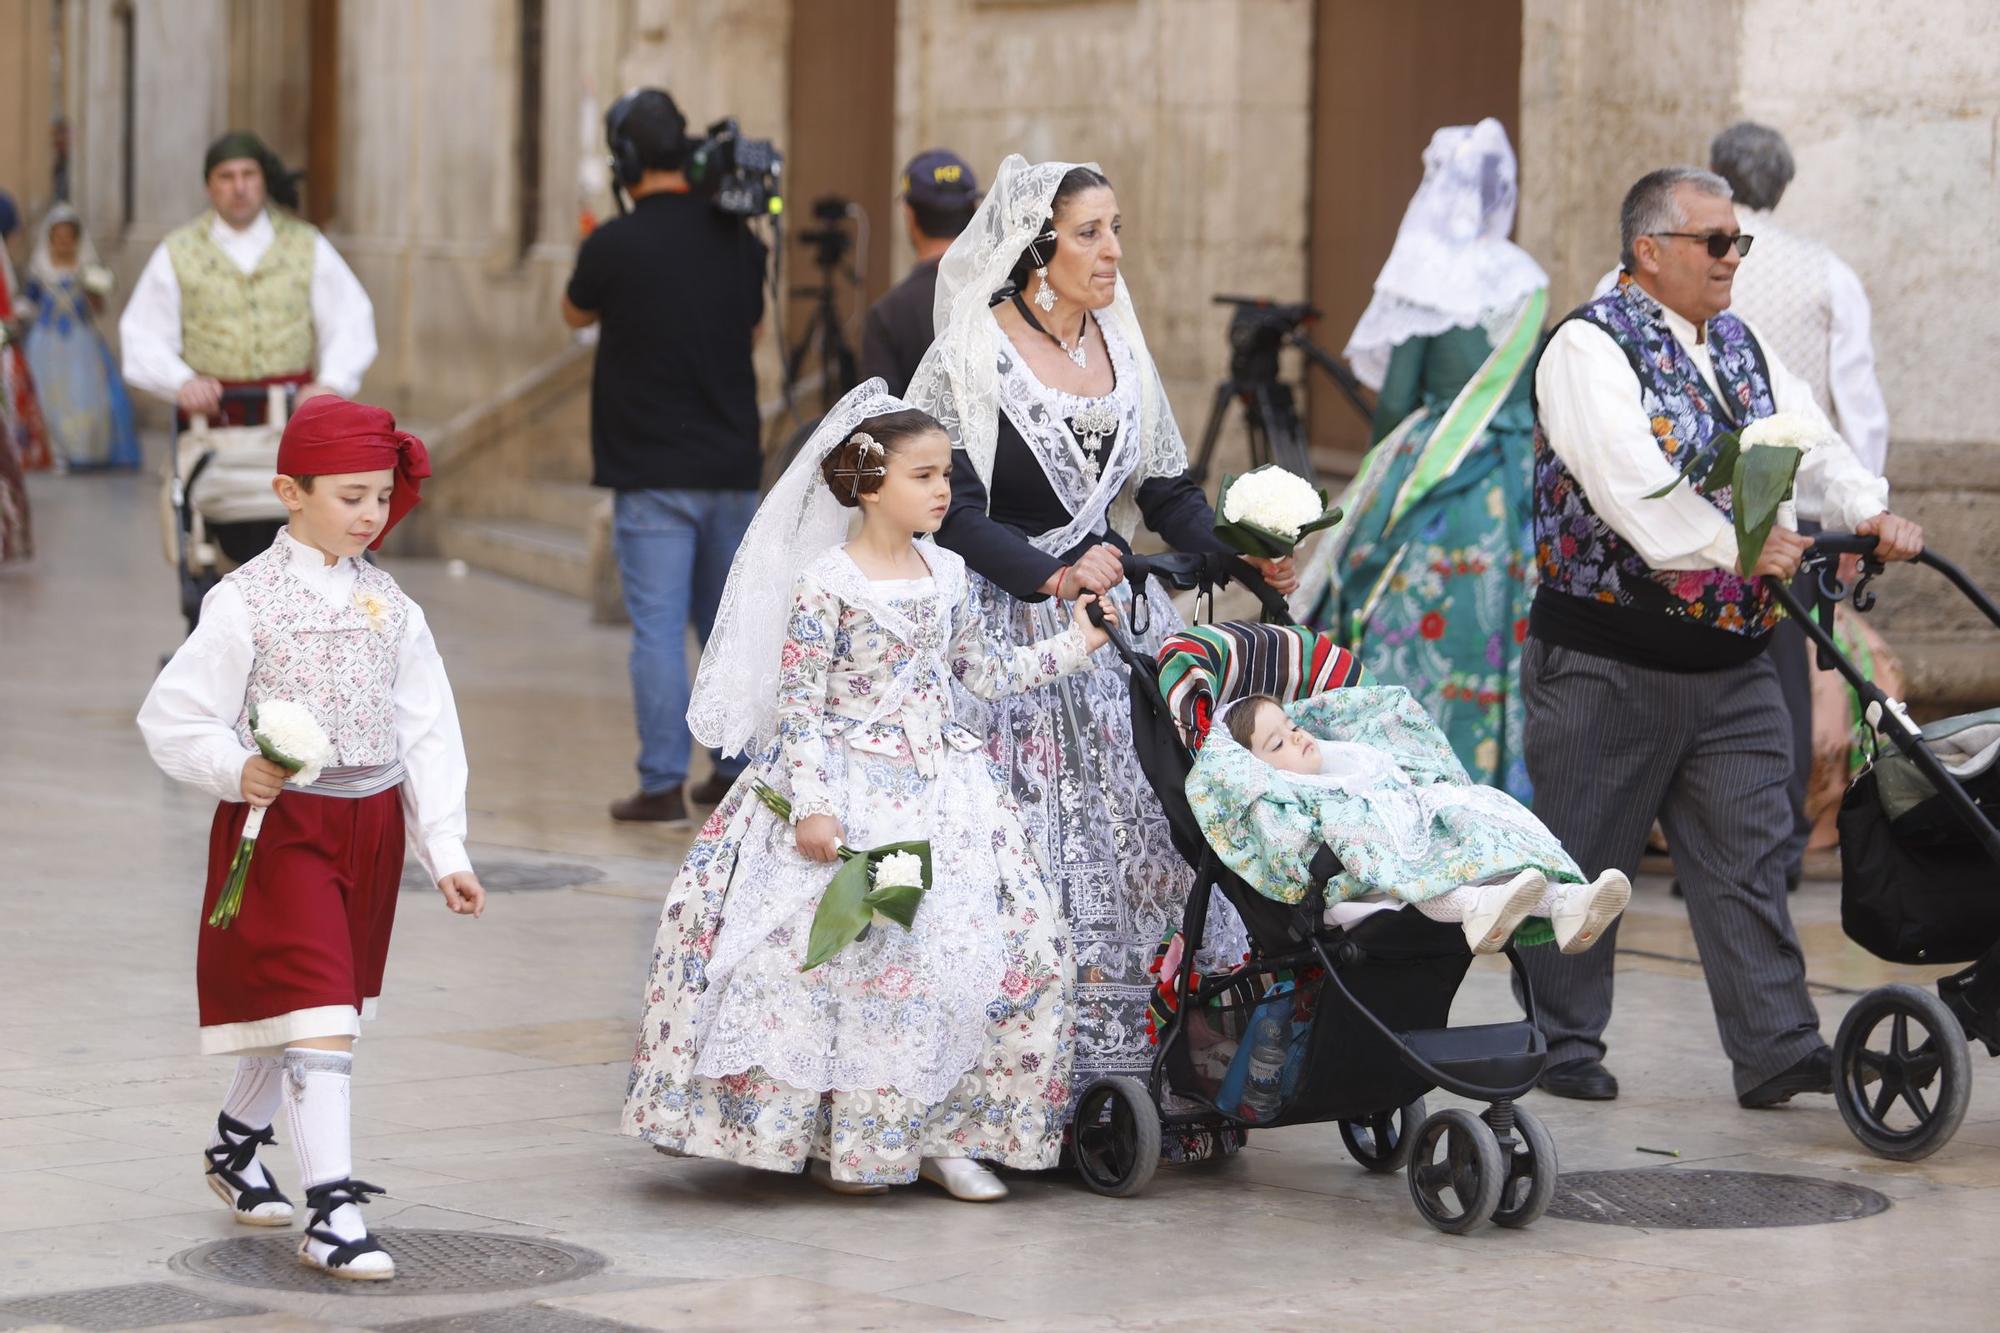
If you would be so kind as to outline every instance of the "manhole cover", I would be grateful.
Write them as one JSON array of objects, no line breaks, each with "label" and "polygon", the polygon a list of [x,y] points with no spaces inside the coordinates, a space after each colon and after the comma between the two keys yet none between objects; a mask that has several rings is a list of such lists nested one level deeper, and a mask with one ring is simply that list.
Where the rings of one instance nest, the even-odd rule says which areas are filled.
[{"label": "manhole cover", "polygon": [[191,1275],[239,1286],[349,1294],[407,1295],[421,1293],[502,1290],[560,1282],[594,1273],[606,1265],[603,1256],[581,1248],[539,1238],[444,1230],[384,1228],[377,1232],[396,1261],[396,1278],[390,1282],[359,1282],[335,1278],[305,1266],[297,1259],[297,1237],[279,1236],[230,1239],[208,1243],[174,1256],[173,1267]]},{"label": "manhole cover", "polygon": [[1547,1215],[1551,1218],[1652,1229],[1712,1229],[1799,1226],[1857,1220],[1887,1210],[1891,1201],[1881,1193],[1858,1186],[1807,1177],[1761,1173],[1665,1168],[1563,1173]]},{"label": "manhole cover", "polygon": [[0,1328],[52,1324],[91,1330],[120,1330],[266,1314],[264,1308],[211,1298],[168,1283],[141,1283],[26,1297],[0,1303]]},{"label": "manhole cover", "polygon": [[[603,871],[584,864],[505,861],[482,861],[475,864],[475,870],[483,887],[490,892],[504,893],[554,890],[598,882],[606,878]],[[413,861],[405,867],[400,886],[402,891],[433,891],[433,885],[420,864]]]}]

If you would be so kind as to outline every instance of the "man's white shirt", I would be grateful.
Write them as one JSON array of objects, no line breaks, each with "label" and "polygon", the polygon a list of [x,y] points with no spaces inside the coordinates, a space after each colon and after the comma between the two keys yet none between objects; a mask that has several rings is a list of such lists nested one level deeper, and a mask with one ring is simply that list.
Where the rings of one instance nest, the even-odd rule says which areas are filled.
[{"label": "man's white shirt", "polygon": [[[1551,338],[1537,370],[1536,389],[1540,421],[1550,447],[1576,479],[1593,510],[1656,570],[1734,569],[1739,555],[1734,526],[1713,504],[1684,483],[1660,499],[1647,498],[1680,475],[1662,452],[1642,403],[1641,386],[1625,353],[1608,332],[1584,320],[1565,322]],[[1804,381],[1788,370],[1761,340],[1776,410],[1806,415],[1825,425],[1829,442],[1805,454],[1795,487],[1800,518],[1818,520],[1829,529],[1845,531],[1888,508],[1888,482],[1870,472],[1835,432]],[[1665,322],[1713,392],[1720,396],[1708,351],[1694,325],[1662,306]]]},{"label": "man's white shirt", "polygon": [[[316,233],[310,295],[316,360],[314,379],[343,396],[353,397],[378,351],[371,302],[362,285],[324,236]],[[135,387],[170,401],[198,373],[182,359],[181,294],[171,258],[164,243],[154,249],[134,288],[119,325],[125,380]],[[243,273],[252,273],[276,237],[268,212],[260,212],[254,223],[239,231],[217,217],[211,223],[210,238]]]}]

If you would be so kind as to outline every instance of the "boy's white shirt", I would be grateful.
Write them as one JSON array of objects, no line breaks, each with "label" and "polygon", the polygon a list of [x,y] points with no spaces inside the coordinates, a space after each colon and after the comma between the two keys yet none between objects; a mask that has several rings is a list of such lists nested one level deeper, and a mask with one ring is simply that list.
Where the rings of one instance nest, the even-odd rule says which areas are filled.
[{"label": "boy's white shirt", "polygon": [[[236,731],[254,658],[251,614],[239,591],[226,578],[205,597],[198,626],[155,680],[137,719],[154,762],[168,775],[225,801],[241,802],[241,769],[256,752],[243,747]],[[465,851],[468,766],[449,680],[421,608],[411,601],[398,656],[394,703],[399,752],[408,773],[401,790],[405,820],[418,858],[434,881],[473,869]],[[323,554],[282,532],[277,540],[289,550],[292,572],[315,593],[339,608],[352,605],[360,561],[347,557],[327,566]]]}]

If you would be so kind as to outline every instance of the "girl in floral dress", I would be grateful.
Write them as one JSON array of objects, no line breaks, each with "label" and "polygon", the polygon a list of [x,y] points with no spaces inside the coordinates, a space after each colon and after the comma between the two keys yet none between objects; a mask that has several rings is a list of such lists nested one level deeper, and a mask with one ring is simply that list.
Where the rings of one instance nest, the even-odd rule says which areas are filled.
[{"label": "girl in floral dress", "polygon": [[[877,1193],[923,1175],[963,1200],[999,1199],[1007,1190],[978,1161],[1035,1169],[1055,1164],[1070,1093],[1075,968],[1064,918],[980,749],[984,739],[957,722],[953,696],[960,686],[987,699],[1038,687],[1085,666],[1106,637],[1080,609],[1065,632],[1005,654],[989,649],[961,559],[925,540],[949,506],[951,444],[933,419],[888,395],[876,379],[843,398],[765,501],[738,551],[694,691],[689,725],[704,744],[756,757],[699,833],[667,895],[621,1127],[669,1152],[794,1173],[807,1169],[839,1193]],[[814,915],[836,867],[837,849],[928,839],[934,876],[909,930],[883,920],[820,966],[802,972]],[[791,801],[790,825],[758,800],[759,782]],[[860,532],[839,543],[857,507]]]}]

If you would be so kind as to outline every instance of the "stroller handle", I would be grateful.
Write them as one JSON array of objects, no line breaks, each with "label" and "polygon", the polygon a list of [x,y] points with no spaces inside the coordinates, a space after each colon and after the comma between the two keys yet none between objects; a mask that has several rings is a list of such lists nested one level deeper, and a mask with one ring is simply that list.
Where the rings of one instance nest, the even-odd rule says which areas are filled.
[{"label": "stroller handle", "polygon": [[[1904,704],[1886,694],[1841,652],[1832,633],[1834,603],[1851,595],[1857,611],[1866,611],[1874,602],[1865,585],[1885,568],[1875,554],[1878,543],[1876,537],[1826,532],[1816,536],[1799,569],[1814,576],[1812,607],[1805,605],[1786,581],[1770,580],[1771,593],[1816,648],[1820,667],[1836,670],[1857,693],[1868,725],[1906,755],[1968,828],[1989,856],[2000,863],[2000,830],[1923,741],[1921,728],[1910,717]],[[2000,608],[1951,561],[1926,549],[1913,560],[1937,570],[1967,596],[1996,626],[2000,626]],[[1850,553],[1862,555],[1862,572],[1851,592],[1830,566],[1833,557]]]}]

